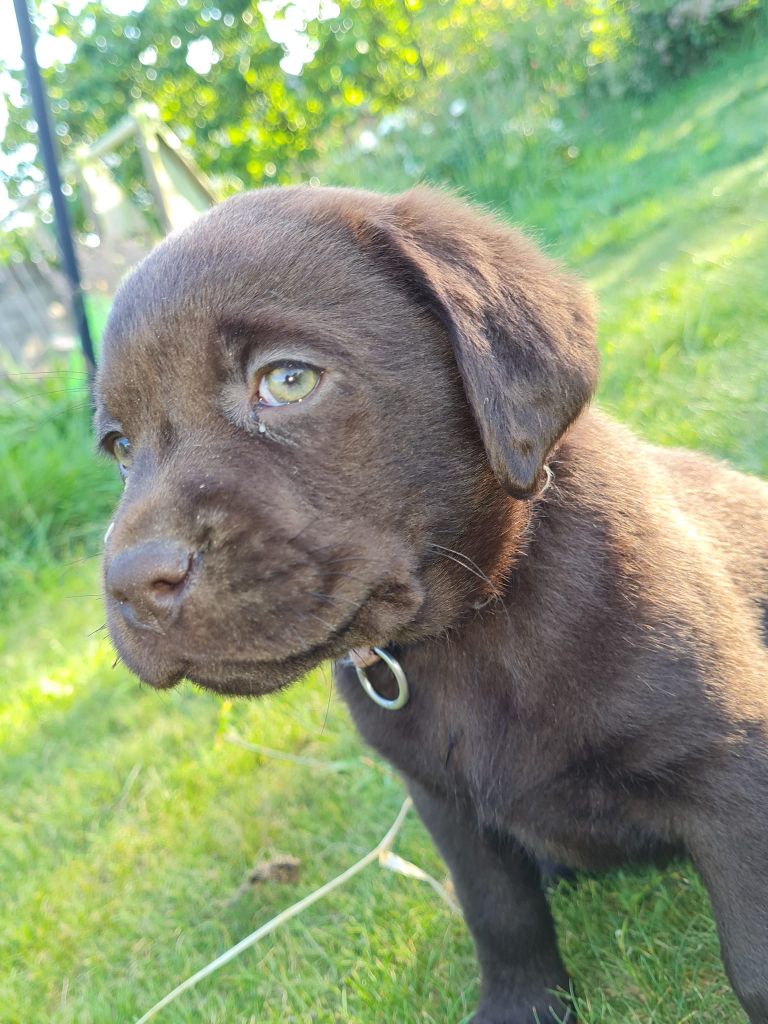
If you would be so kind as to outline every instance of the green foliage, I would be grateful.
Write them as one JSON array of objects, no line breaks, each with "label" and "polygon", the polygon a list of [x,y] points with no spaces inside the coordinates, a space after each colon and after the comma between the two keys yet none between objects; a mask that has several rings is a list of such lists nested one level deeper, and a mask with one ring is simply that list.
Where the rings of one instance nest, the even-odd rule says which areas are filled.
[{"label": "green foliage", "polygon": [[[179,132],[203,167],[210,167],[223,155],[223,171],[243,179],[248,177],[249,150],[270,156],[284,149],[297,122],[299,102],[278,65],[283,51],[267,37],[260,14],[250,0],[227,0],[218,8],[180,3],[175,0],[151,0],[140,12],[122,17],[114,15],[101,3],[88,3],[74,15],[66,2],[57,3],[53,34],[67,36],[77,47],[71,63],[55,65],[44,72],[62,153],[74,152],[79,145],[92,143],[116,123],[134,103],[151,101],[158,106],[162,118]],[[8,150],[34,138],[35,127],[24,110],[12,111],[7,143]],[[207,39],[213,48],[215,60],[207,74],[199,74],[187,64],[188,46],[204,45]],[[140,189],[141,172],[137,159],[122,170],[122,178],[146,200]],[[27,168],[23,164],[17,177],[21,177]]]},{"label": "green foliage", "polygon": [[89,442],[90,415],[85,375],[64,368],[32,381],[24,374],[12,375],[0,384],[0,507],[5,511],[0,521],[0,594],[31,598],[39,591],[41,572],[49,577],[56,566],[98,551],[97,541],[118,489],[113,469],[97,459]]},{"label": "green foliage", "polygon": [[[73,14],[68,0],[52,0],[53,33],[74,43],[73,58],[43,71],[64,156],[102,136],[137,102],[155,103],[162,119],[177,132],[223,195],[247,187],[312,177],[326,169],[329,161],[356,144],[362,128],[379,134],[408,116],[410,109],[444,111],[446,94],[461,89],[463,97],[496,95],[504,110],[506,161],[514,165],[529,156],[531,134],[541,125],[559,119],[562,101],[608,91],[613,94],[650,92],[670,76],[684,76],[706,54],[749,25],[765,28],[765,0],[496,0],[342,0],[326,3],[304,27],[306,44],[315,54],[297,75],[279,67],[285,50],[267,32],[294,10],[289,2],[277,4],[269,26],[257,0],[222,0],[217,7],[195,0],[150,0],[140,12],[119,16],[93,0]],[[2,172],[12,197],[33,188],[35,127],[26,105],[11,108],[4,149],[12,156]],[[140,204],[149,204],[138,155],[125,147],[110,158],[115,173]],[[187,61],[197,46],[199,63],[196,71]],[[554,147],[569,150],[566,137]],[[24,93],[23,75],[14,71]]]},{"label": "green foliage", "polygon": [[665,79],[683,77],[699,64],[707,54],[721,45],[763,6],[762,0],[645,0],[629,4],[627,11],[628,37],[631,43],[621,63],[623,86],[626,91],[653,92]]}]

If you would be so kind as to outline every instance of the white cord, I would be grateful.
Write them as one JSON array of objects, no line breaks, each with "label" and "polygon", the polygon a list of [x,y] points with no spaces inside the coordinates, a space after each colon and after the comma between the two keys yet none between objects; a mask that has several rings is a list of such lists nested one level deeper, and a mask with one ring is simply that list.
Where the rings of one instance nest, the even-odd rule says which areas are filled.
[{"label": "white cord", "polygon": [[181,983],[164,997],[135,1023],[144,1024],[175,999],[183,992],[192,987],[268,935],[284,923],[297,915],[332,891],[345,883],[377,859],[386,867],[427,881],[439,890],[448,903],[452,902],[449,896],[435,880],[408,862],[402,861],[402,866],[407,866],[406,870],[390,861],[387,855],[412,805],[412,800],[407,797],[392,825],[377,846],[345,871],[281,913],[243,939],[220,956]]},{"label": "white cord", "polygon": [[454,913],[461,914],[460,907],[447,888],[432,876],[411,862],[406,860],[390,850],[382,850],[379,856],[379,861],[381,866],[404,876],[426,882],[438,893]]}]

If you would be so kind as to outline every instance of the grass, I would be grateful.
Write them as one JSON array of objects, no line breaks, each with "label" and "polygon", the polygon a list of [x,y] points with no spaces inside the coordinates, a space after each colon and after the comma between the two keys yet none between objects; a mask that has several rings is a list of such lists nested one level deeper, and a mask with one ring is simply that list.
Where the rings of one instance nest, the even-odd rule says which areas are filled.
[{"label": "grass", "polygon": [[[9,604],[0,627],[0,879],[0,1021],[4,1024],[119,1024],[133,1020],[175,984],[280,910],[348,865],[380,839],[403,799],[399,781],[363,750],[323,670],[278,698],[227,704],[189,688],[157,695],[118,668],[102,632],[96,561],[91,558],[117,488],[111,470],[90,457],[83,395],[71,378],[53,377],[40,388],[18,385],[0,415],[0,584]],[[536,183],[494,163],[501,143],[464,155],[444,177],[523,223],[592,282],[601,297],[602,403],[651,439],[706,448],[750,471],[768,473],[768,321],[764,286],[768,278],[768,149],[760,126],[768,123],[768,57],[763,46],[732,52],[643,107],[623,101],[570,109],[569,142],[579,153]],[[172,1024],[325,1022],[435,1024],[468,1020],[477,992],[476,966],[464,927],[427,887],[373,868],[176,1002],[157,1019]],[[552,901],[583,1024],[720,1024],[743,1019],[725,980],[706,894],[692,870],[685,863],[663,871],[620,872],[556,889]],[[336,180],[386,188],[409,184],[395,148],[328,173]],[[240,889],[251,865],[276,853],[292,854],[302,861],[299,881]],[[232,729],[261,744],[329,762],[328,771],[267,759],[225,741]],[[421,825],[410,820],[397,849],[440,877],[444,871]]]}]

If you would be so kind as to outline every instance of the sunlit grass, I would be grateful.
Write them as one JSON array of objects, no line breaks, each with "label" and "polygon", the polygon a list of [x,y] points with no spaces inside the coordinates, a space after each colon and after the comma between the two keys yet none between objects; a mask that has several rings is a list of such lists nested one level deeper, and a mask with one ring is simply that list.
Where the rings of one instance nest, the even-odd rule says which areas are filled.
[{"label": "sunlit grass", "polygon": [[[76,606],[63,610],[56,592],[16,630],[2,664],[11,699],[4,701],[0,873],[12,882],[13,911],[3,923],[4,969],[0,975],[2,1021],[55,1020],[79,1022],[130,1021],[184,974],[189,973],[297,897],[346,866],[375,843],[402,800],[401,787],[388,770],[358,756],[363,753],[331,691],[327,671],[283,696],[258,703],[227,704],[190,689],[162,696],[142,687],[121,668],[110,669],[113,656],[106,642],[86,641],[84,631],[99,615]],[[376,1004],[383,975],[396,990],[412,974],[411,988],[423,988],[440,976],[460,1014],[466,1009],[460,991],[474,983],[462,927],[416,885],[375,869],[225,972],[220,1012],[215,981],[168,1013],[167,1020],[229,1020],[232,1007],[254,1007],[256,1021],[307,1020],[310,1007],[327,1002],[328,1013],[312,1019],[335,1020],[337,999],[346,1002],[350,1019],[367,1019],[365,1006]],[[225,742],[224,735],[232,729],[279,749],[289,749],[354,767],[329,774],[269,760]],[[301,881],[293,885],[267,885],[238,895],[248,867],[276,851],[300,857]],[[401,848],[441,872],[415,823],[407,825]],[[419,946],[446,951],[445,959],[423,978]],[[93,574],[79,569],[71,585],[84,585]],[[426,1013],[437,994],[422,993]],[[455,971],[465,969],[457,988]]]},{"label": "sunlit grass", "polygon": [[[283,695],[260,702],[224,703],[190,688],[157,695],[118,668],[103,632],[96,559],[92,561],[117,488],[111,468],[92,460],[81,396],[49,382],[41,399],[22,388],[0,421],[0,579],[6,610],[0,630],[0,956],[1,1024],[110,1024],[131,1021],[175,984],[281,909],[352,862],[378,840],[400,805],[402,788],[386,767],[367,758],[323,671]],[[768,157],[762,125],[768,124],[768,59],[760,47],[732,55],[644,107],[622,101],[575,113],[569,131],[579,156],[547,170],[552,151],[543,147],[531,172],[506,170],[501,137],[484,153],[450,141],[450,181],[521,222],[590,281],[601,297],[602,402],[652,440],[708,448],[750,471],[768,472],[768,238]],[[320,1022],[443,1024],[467,1019],[477,992],[476,969],[465,930],[428,888],[374,868],[203,984],[157,1019],[170,1022]],[[706,895],[692,870],[685,863],[666,870],[619,873],[559,888],[552,899],[583,1024],[721,1024],[742,1019],[725,981]],[[395,189],[410,180],[391,155],[379,153],[328,171],[334,180]],[[355,765],[326,773],[261,757],[225,741],[231,729],[266,746]],[[301,859],[300,881],[239,890],[252,864],[276,852]],[[397,848],[439,877],[444,871],[420,824],[410,821]],[[435,165],[448,166],[438,138],[430,138]],[[494,138],[488,125],[471,137]]]}]

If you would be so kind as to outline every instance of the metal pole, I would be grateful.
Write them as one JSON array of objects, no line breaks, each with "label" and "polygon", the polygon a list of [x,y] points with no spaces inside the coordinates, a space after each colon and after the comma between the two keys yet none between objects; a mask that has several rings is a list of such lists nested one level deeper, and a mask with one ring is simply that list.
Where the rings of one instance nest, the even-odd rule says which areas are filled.
[{"label": "metal pole", "polygon": [[69,286],[73,318],[80,337],[82,352],[90,375],[95,371],[95,357],[85,308],[82,288],[66,202],[62,190],[46,96],[35,52],[35,36],[26,0],[13,0],[19,31],[28,85],[38,132],[39,147],[53,202],[56,234],[63,265]]}]

